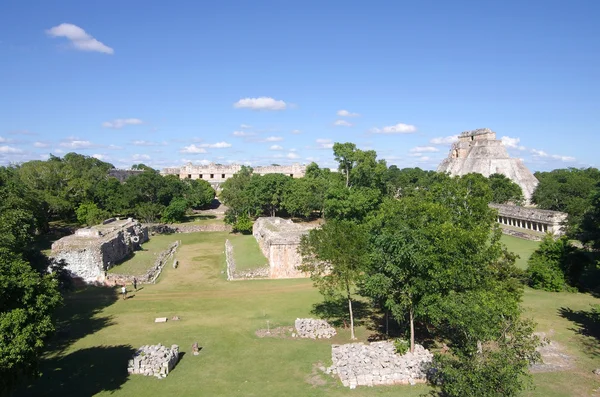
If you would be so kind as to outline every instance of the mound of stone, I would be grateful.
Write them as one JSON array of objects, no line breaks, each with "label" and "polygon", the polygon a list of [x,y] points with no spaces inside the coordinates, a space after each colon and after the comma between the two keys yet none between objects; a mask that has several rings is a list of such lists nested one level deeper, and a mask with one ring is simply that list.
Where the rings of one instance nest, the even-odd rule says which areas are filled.
[{"label": "mound of stone", "polygon": [[420,345],[415,345],[415,352],[402,355],[396,353],[393,343],[389,341],[375,342],[370,344],[356,343],[340,345],[332,345],[332,366],[326,369],[326,373],[338,375],[344,386],[354,389],[358,386],[367,386],[401,384],[413,384],[425,381],[427,372],[433,359],[433,354]]},{"label": "mound of stone", "polygon": [[297,318],[295,321],[295,327],[297,335],[302,338],[310,338],[314,339],[321,338],[330,338],[336,335],[336,331],[327,321],[319,319],[304,318],[304,319]]},{"label": "mound of stone", "polygon": [[148,376],[154,376],[158,378],[165,378],[178,362],[179,358],[179,349],[178,345],[173,345],[169,348],[160,344],[154,345],[144,345],[138,349],[128,364],[128,374],[138,374]]}]

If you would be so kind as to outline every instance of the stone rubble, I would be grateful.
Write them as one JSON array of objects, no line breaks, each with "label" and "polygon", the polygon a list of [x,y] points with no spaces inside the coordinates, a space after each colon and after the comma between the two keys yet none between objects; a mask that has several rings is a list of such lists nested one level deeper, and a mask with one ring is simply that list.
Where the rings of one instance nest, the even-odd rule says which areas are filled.
[{"label": "stone rubble", "polygon": [[179,349],[178,345],[172,345],[170,349],[160,343],[156,345],[144,345],[138,349],[128,364],[128,374],[138,374],[148,376],[154,376],[160,379],[165,378],[178,362],[179,358]]},{"label": "stone rubble", "polygon": [[361,343],[355,343],[340,345],[332,345],[332,366],[326,369],[327,374],[338,375],[344,386],[354,389],[358,386],[367,386],[401,384],[409,384],[422,383],[426,381],[426,376],[433,359],[433,354],[420,345],[416,344],[414,353],[408,352],[402,356],[396,354],[393,342],[388,341],[374,342],[368,345]]},{"label": "stone rubble", "polygon": [[336,331],[327,321],[318,319],[306,318],[302,319],[298,318],[295,321],[295,328],[298,336],[302,338],[310,338],[314,339],[321,338],[330,338],[336,335]]}]

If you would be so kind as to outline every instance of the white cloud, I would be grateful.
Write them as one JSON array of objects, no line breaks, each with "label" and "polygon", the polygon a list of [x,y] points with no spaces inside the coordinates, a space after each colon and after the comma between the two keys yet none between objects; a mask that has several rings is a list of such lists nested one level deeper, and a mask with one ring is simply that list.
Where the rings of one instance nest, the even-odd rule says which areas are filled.
[{"label": "white cloud", "polygon": [[533,149],[531,149],[531,152],[534,156],[539,157],[549,157],[549,154],[541,150]]},{"label": "white cloud", "polygon": [[111,144],[107,146],[107,149],[112,150],[121,150],[124,148],[122,147],[117,145]]},{"label": "white cloud", "polygon": [[14,130],[9,132],[8,133],[8,134],[13,135],[37,135],[36,133],[26,130]]},{"label": "white cloud", "polygon": [[289,159],[295,159],[299,158],[299,155],[297,153],[293,152],[288,152],[290,153],[287,153],[286,157]]},{"label": "white cloud", "polygon": [[500,138],[505,147],[515,149],[522,150],[526,150],[525,146],[519,145],[520,139],[521,138],[513,138],[506,136],[504,136]]},{"label": "white cloud", "polygon": [[82,149],[89,148],[95,146],[93,143],[87,140],[83,140],[76,138],[66,138],[68,139],[60,143],[60,147],[65,147],[71,149]]},{"label": "white cloud", "polygon": [[186,158],[182,159],[181,158],[181,162],[185,164],[190,163],[198,165],[207,165],[211,163],[212,162],[206,159],[199,160],[185,159]]},{"label": "white cloud", "polygon": [[145,154],[133,154],[132,159],[132,160],[136,161],[145,160],[149,160],[151,159],[149,155]]},{"label": "white cloud", "polygon": [[137,146],[157,146],[162,144],[156,142],[150,141],[140,140],[136,140],[132,142],[132,145]]},{"label": "white cloud", "polygon": [[245,124],[241,124],[240,127],[242,129],[249,129],[253,127],[250,125]]},{"label": "white cloud", "polygon": [[576,161],[576,158],[571,156],[565,156],[561,155],[549,154],[543,150],[531,149],[530,151],[533,155],[534,157],[543,158],[549,158],[565,162],[572,162]]},{"label": "white cloud", "polygon": [[430,140],[430,143],[436,145],[448,145],[458,141],[458,135],[450,135],[452,136],[442,137],[437,137]]},{"label": "white cloud", "polygon": [[334,143],[333,142],[331,139],[326,139],[320,138],[315,140],[318,145],[318,148],[321,149],[330,149],[332,148]]},{"label": "white cloud", "polygon": [[223,142],[219,142],[212,144],[203,144],[199,145],[202,147],[215,148],[227,148],[232,146],[232,144],[222,141]]},{"label": "white cloud", "polygon": [[375,127],[370,130],[371,133],[378,134],[397,134],[412,133],[417,131],[416,126],[402,123],[398,123],[398,124],[390,126],[385,126],[381,129]]},{"label": "white cloud", "polygon": [[17,148],[6,145],[2,146],[0,146],[0,153],[7,154],[13,154],[22,153],[22,150]]},{"label": "white cloud", "polygon": [[196,144],[191,144],[193,145],[186,146],[180,150],[180,153],[197,154],[202,153],[206,153],[206,150],[202,147],[194,145]]},{"label": "white cloud", "polygon": [[0,136],[0,143],[5,143],[9,142],[9,140]]},{"label": "white cloud", "polygon": [[347,110],[342,110],[344,109],[337,111],[337,115],[343,117],[357,117],[361,115],[357,113],[350,112]]},{"label": "white cloud", "polygon": [[301,134],[302,132],[301,130],[295,129],[296,130],[292,130],[291,133],[294,134]]},{"label": "white cloud", "polygon": [[116,119],[112,121],[107,121],[102,123],[102,127],[106,128],[119,129],[127,125],[136,125],[143,124],[143,121],[139,119],[135,118],[129,118],[125,119]]},{"label": "white cloud", "polygon": [[253,135],[253,133],[245,131],[234,131],[233,134],[233,136],[242,137],[249,136]]},{"label": "white cloud", "polygon": [[107,158],[108,157],[102,154],[92,154],[92,156],[90,156],[99,160],[106,160]]},{"label": "white cloud", "polygon": [[94,51],[109,54],[113,54],[114,50],[96,39],[87,33],[81,28],[75,25],[67,23],[63,23],[59,25],[46,30],[46,34],[52,37],[64,37],[71,41],[72,46],[76,49],[84,51]]},{"label": "white cloud", "polygon": [[438,148],[431,146],[419,146],[412,148],[408,151],[411,153],[417,153],[434,152],[438,152],[439,150]]},{"label": "white cloud", "polygon": [[271,136],[267,138],[264,140],[267,142],[278,142],[283,140],[283,137],[273,136]]},{"label": "white cloud", "polygon": [[342,126],[351,127],[353,124],[345,120],[343,120],[339,119],[341,120],[336,120],[334,123],[334,125],[338,126]]},{"label": "white cloud", "polygon": [[273,145],[268,149],[273,150],[283,150],[283,147],[279,145]]},{"label": "white cloud", "polygon": [[34,142],[33,146],[37,148],[44,148],[49,146],[49,144],[47,143],[37,141],[35,142]]},{"label": "white cloud", "polygon": [[286,103],[281,100],[276,100],[270,97],[259,97],[257,98],[245,98],[241,99],[233,105],[236,108],[246,108],[254,110],[282,110],[286,109]]}]

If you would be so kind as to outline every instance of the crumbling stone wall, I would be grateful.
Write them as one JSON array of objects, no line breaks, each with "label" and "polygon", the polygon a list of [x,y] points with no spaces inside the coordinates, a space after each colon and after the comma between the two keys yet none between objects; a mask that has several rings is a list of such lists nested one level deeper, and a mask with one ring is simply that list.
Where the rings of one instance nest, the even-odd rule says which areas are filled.
[{"label": "crumbling stone wall", "polygon": [[361,343],[356,343],[340,345],[332,345],[332,359],[333,365],[326,370],[327,373],[338,375],[344,386],[354,389],[358,386],[365,386],[422,383],[426,381],[426,375],[431,365],[434,355],[420,345],[415,345],[414,353],[408,352],[402,356],[396,353],[393,343],[388,341],[374,342],[368,345]]},{"label": "crumbling stone wall", "polygon": [[326,321],[321,319],[303,318],[304,319],[298,318],[295,321],[295,327],[296,333],[300,338],[304,338],[319,339],[324,338],[328,339],[336,335],[335,329]]},{"label": "crumbling stone wall", "polygon": [[227,238],[225,245],[225,250],[227,273],[227,280],[233,280],[264,278],[268,278],[269,274],[269,267],[264,267],[242,271],[238,271],[236,268],[235,260],[233,252],[233,246]]},{"label": "crumbling stone wall", "polygon": [[302,258],[298,252],[301,237],[309,232],[315,225],[296,224],[291,221],[276,217],[261,217],[256,220],[253,226],[253,234],[257,241],[261,250],[269,262],[269,278],[290,278],[307,277],[309,276],[298,269],[302,262]]},{"label": "crumbling stone wall", "polygon": [[161,252],[158,256],[153,266],[147,270],[146,274],[138,275],[129,275],[113,273],[107,273],[104,282],[107,285],[116,285],[131,284],[135,278],[139,284],[153,284],[161,273],[167,262],[175,255],[176,251],[180,244],[180,241],[176,241],[170,245],[167,249]]},{"label": "crumbling stone wall", "polygon": [[103,282],[105,278],[105,272],[111,267],[131,255],[135,249],[139,249],[141,244],[148,240],[148,230],[137,221],[130,218],[124,220],[117,220],[104,224],[77,230],[74,235],[63,237],[52,245],[52,257],[59,261],[64,260],[67,264],[66,269],[75,277],[79,278],[88,283]]},{"label": "crumbling stone wall", "polygon": [[148,376],[154,376],[158,378],[165,378],[178,362],[179,358],[179,345],[172,345],[170,349],[160,343],[156,345],[144,345],[137,350],[133,357],[128,363],[128,374],[138,374]]}]

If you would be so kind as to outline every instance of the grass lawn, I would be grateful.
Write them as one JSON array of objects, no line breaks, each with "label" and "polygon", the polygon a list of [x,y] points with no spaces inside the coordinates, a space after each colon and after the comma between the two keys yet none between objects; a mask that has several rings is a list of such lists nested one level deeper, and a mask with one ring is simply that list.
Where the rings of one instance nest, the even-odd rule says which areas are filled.
[{"label": "grass lawn", "polygon": [[185,239],[186,234],[169,234],[167,235],[159,235],[151,236],[149,240],[142,244],[142,250],[135,251],[132,256],[119,264],[110,268],[107,272],[112,273],[134,275],[140,275],[145,273],[155,263],[157,255],[168,248],[171,244],[177,240],[181,240]]},{"label": "grass lawn", "polygon": [[[152,244],[168,246],[169,238],[183,240],[177,256],[180,263],[177,269],[166,265],[156,285],[145,285],[128,300],[119,300],[115,289],[107,288],[86,288],[70,295],[58,316],[68,328],[53,343],[41,366],[43,376],[27,388],[20,390],[17,396],[139,396],[146,395],[205,396],[418,396],[429,391],[426,386],[398,386],[360,387],[355,390],[344,388],[338,380],[322,374],[315,367],[318,363],[330,366],[331,344],[349,342],[349,331],[341,329],[333,340],[314,340],[258,338],[254,331],[266,327],[268,320],[271,327],[292,325],[296,317],[311,316],[312,305],[323,300],[308,279],[225,281],[224,241],[233,236],[228,233],[195,233],[159,236]],[[549,333],[574,357],[573,368],[567,371],[533,375],[536,388],[526,396],[557,396],[590,395],[600,384],[590,370],[600,366],[597,339],[579,334],[589,326],[584,319],[590,303],[600,301],[588,295],[544,292],[527,289],[524,302],[527,311],[539,324],[539,330]],[[172,373],[165,380],[126,374],[127,361],[135,349],[144,344],[160,343],[165,345],[178,344],[184,355]],[[181,320],[155,324],[153,318],[179,316]],[[191,355],[191,345],[197,341],[202,348],[198,356]],[[359,326],[357,336],[363,341],[370,331]],[[519,246],[518,242],[508,240],[507,244]],[[521,246],[521,253],[527,254],[526,246]]]},{"label": "grass lawn", "polygon": [[263,254],[254,236],[238,234],[237,235],[231,234],[228,238],[233,246],[234,258],[236,265],[236,270],[241,271],[259,268],[268,265],[268,261]]},{"label": "grass lawn", "polygon": [[524,271],[527,267],[527,261],[532,253],[536,250],[540,243],[541,242],[527,240],[518,238],[513,236],[502,234],[501,241],[507,246],[508,250],[518,255],[519,257],[516,261],[516,266]]}]

